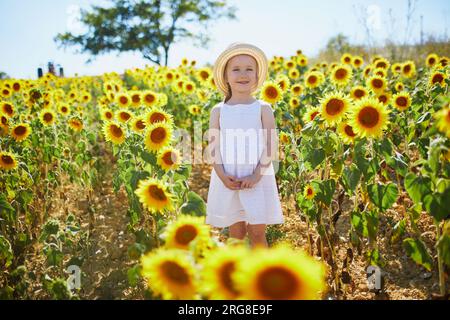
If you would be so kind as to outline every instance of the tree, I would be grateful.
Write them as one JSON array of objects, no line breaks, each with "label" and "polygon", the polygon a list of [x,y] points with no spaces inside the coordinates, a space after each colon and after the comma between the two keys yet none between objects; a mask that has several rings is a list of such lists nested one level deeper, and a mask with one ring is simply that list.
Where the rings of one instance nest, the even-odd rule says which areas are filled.
[{"label": "tree", "polygon": [[92,6],[91,10],[80,10],[80,21],[88,30],[85,34],[60,33],[54,39],[60,47],[79,46],[79,53],[88,53],[94,56],[102,53],[136,51],[141,52],[144,58],[161,65],[164,58],[164,64],[167,65],[169,52],[171,45],[182,40],[190,39],[194,41],[194,45],[206,48],[210,40],[206,31],[211,22],[224,17],[234,20],[236,8],[226,4],[226,0],[219,1],[209,0],[111,0],[111,7]]},{"label": "tree", "polygon": [[10,77],[4,72],[0,71],[0,80],[7,79]]}]

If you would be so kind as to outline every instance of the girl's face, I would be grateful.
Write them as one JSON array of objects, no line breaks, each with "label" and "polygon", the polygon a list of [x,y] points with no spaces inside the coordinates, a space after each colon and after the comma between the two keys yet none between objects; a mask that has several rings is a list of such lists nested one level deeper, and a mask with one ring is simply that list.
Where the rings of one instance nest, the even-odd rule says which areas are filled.
[{"label": "girl's face", "polygon": [[230,85],[233,93],[251,93],[257,84],[257,64],[256,60],[252,57],[248,55],[239,55],[234,57],[229,60],[227,65],[225,75],[225,79]]}]

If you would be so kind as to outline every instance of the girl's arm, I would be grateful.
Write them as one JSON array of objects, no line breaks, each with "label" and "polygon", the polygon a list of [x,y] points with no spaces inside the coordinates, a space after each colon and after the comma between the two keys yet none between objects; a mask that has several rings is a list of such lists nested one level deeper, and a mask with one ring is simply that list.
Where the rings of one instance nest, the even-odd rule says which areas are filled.
[{"label": "girl's arm", "polygon": [[273,161],[277,160],[278,156],[278,135],[274,115],[271,106],[267,104],[262,104],[262,119],[263,133],[265,140],[265,147],[263,153],[259,162],[255,170],[255,174],[257,178],[260,178],[270,166]]},{"label": "girl's arm", "polygon": [[209,126],[208,135],[208,153],[209,163],[213,163],[213,167],[219,178],[223,180],[225,176],[225,172],[222,164],[222,160],[220,150],[220,128],[219,119],[220,111],[219,107],[216,107],[211,110]]}]

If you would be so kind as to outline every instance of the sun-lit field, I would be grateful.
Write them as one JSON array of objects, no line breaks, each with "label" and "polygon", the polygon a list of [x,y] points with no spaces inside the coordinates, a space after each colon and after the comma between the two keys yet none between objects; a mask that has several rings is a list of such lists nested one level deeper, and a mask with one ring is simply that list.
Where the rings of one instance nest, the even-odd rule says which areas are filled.
[{"label": "sun-lit field", "polygon": [[[425,57],[413,57],[407,61],[389,61],[381,56],[361,57],[344,53],[339,61],[311,61],[299,51],[292,57],[273,57],[270,61],[270,76],[256,97],[270,103],[275,111],[280,143],[280,165],[276,176],[286,221],[285,225],[268,227],[269,249],[250,250],[247,242],[228,241],[227,231],[215,230],[204,224],[205,203],[211,167],[202,160],[202,151],[208,143],[202,137],[208,128],[210,109],[222,99],[215,87],[210,67],[196,67],[195,61],[184,59],[178,68],[150,67],[90,77],[60,78],[48,73],[38,80],[0,79],[0,298],[13,299],[124,298],[173,299],[314,299],[429,298],[449,287],[450,247],[450,152],[449,59],[432,53]],[[366,271],[368,266],[378,266],[383,272],[383,288],[368,285]]]}]

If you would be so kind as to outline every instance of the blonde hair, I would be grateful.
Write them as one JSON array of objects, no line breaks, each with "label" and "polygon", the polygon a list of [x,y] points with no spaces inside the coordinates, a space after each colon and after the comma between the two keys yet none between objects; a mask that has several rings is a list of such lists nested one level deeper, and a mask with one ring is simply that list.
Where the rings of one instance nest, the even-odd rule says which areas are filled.
[{"label": "blonde hair", "polygon": [[[227,92],[224,98],[223,104],[230,100],[232,96],[232,92],[231,87],[228,81],[227,82]],[[226,78],[226,74],[229,61],[233,58],[236,56],[234,56],[227,60],[224,68],[223,75],[224,79]],[[251,57],[255,60],[257,67],[258,65],[258,63],[256,59],[252,56],[247,54],[241,54],[243,55],[247,55]],[[256,69],[256,79],[258,79],[259,76],[258,72],[259,73],[258,67]],[[258,81],[257,80],[255,86],[256,86]]]}]

